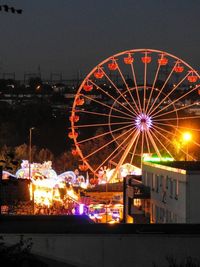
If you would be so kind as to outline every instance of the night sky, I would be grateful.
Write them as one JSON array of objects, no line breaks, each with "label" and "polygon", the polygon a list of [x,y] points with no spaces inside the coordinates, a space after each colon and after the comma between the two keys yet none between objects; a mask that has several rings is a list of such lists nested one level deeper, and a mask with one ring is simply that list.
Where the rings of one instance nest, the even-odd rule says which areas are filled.
[{"label": "night sky", "polygon": [[200,4],[199,0],[176,0],[172,1],[162,0],[103,0],[99,1],[93,0],[28,0],[8,1],[0,1],[1,5],[5,4],[23,9],[23,13],[20,15],[0,11],[0,73],[7,72],[15,72],[18,79],[23,78],[24,71],[35,73],[40,67],[43,78],[48,78],[51,72],[62,72],[64,77],[68,78],[76,77],[78,72],[85,74],[101,61],[109,56],[124,50],[138,48],[149,48],[163,50],[173,54],[181,58],[191,65],[199,71],[200,55],[199,51],[200,39],[199,29],[200,25]]}]

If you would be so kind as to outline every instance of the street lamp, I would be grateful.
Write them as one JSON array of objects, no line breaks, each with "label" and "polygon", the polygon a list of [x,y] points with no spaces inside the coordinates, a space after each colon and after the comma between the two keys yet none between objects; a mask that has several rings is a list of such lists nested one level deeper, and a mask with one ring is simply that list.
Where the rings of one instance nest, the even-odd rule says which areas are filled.
[{"label": "street lamp", "polygon": [[185,159],[187,162],[189,157],[188,152],[188,146],[189,142],[192,138],[192,134],[190,132],[186,132],[184,133],[183,134],[183,140],[185,144],[186,142],[186,155]]},{"label": "street lamp", "polygon": [[31,170],[32,156],[32,130],[34,130],[34,127],[31,127],[29,130],[29,180],[31,177]]}]

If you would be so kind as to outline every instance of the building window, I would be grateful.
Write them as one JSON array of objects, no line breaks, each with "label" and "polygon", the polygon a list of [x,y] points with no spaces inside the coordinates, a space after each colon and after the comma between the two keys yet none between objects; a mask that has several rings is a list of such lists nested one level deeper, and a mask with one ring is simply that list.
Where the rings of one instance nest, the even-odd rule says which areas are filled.
[{"label": "building window", "polygon": [[173,179],[170,179],[170,184],[169,182],[170,185],[170,189],[169,187],[170,191],[170,197],[173,198]]},{"label": "building window", "polygon": [[163,176],[161,174],[159,178],[161,179],[159,179],[160,181],[160,187],[164,186],[163,185]]},{"label": "building window", "polygon": [[151,188],[153,192],[155,189],[155,174],[152,174],[151,181]]},{"label": "building window", "polygon": [[175,192],[175,199],[178,200],[179,188],[179,184],[178,180],[174,180]]},{"label": "building window", "polygon": [[169,187],[169,184],[170,180],[169,176],[166,176],[166,191]]},{"label": "building window", "polygon": [[156,190],[156,192],[159,192],[159,177],[160,176],[156,175],[155,176]]}]

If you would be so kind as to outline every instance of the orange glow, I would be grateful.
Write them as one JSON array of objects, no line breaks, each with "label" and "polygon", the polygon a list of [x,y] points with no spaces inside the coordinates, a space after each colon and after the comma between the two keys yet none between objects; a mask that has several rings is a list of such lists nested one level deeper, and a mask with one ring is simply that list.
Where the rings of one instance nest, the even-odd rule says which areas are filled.
[{"label": "orange glow", "polygon": [[179,64],[181,63],[178,63],[176,67],[175,66],[174,70],[176,73],[180,73],[183,72],[184,68],[184,67]]},{"label": "orange glow", "polygon": [[192,74],[187,77],[187,78],[189,82],[193,83],[197,81],[198,77],[196,75]]},{"label": "orange glow", "polygon": [[111,70],[116,70],[118,66],[117,65],[117,64],[113,59],[112,62],[108,64],[108,68]]},{"label": "orange glow", "polygon": [[134,58],[130,55],[128,55],[128,56],[124,58],[124,63],[127,64],[132,64],[134,60]]},{"label": "orange glow", "polygon": [[82,98],[77,98],[76,101],[76,105],[78,106],[82,106],[84,103],[84,99]]},{"label": "orange glow", "polygon": [[165,66],[168,62],[168,59],[166,57],[162,56],[159,60],[158,58],[158,62],[161,66]]},{"label": "orange glow", "polygon": [[74,149],[73,148],[71,152],[73,156],[78,156],[79,154],[78,150]]},{"label": "orange glow", "polygon": [[151,57],[149,56],[145,56],[141,58],[142,60],[142,62],[147,64],[151,62]]},{"label": "orange glow", "polygon": [[[49,179],[42,179],[44,180],[39,179],[35,179],[31,185],[30,188],[30,197],[34,196],[34,202],[35,204],[48,207],[48,208],[52,206],[54,202],[58,202],[63,205],[66,198],[67,197],[69,197],[78,203],[79,197],[73,190],[74,189],[68,189],[67,191],[66,187],[65,183],[61,182],[57,183],[56,182]],[[61,188],[66,189],[65,192],[65,197],[61,198],[59,190],[59,188]]]},{"label": "orange glow", "polygon": [[190,132],[187,132],[183,133],[183,140],[187,142],[191,140],[192,138],[192,134]]},{"label": "orange glow", "polygon": [[88,166],[84,164],[80,165],[79,164],[79,169],[82,171],[87,171],[88,170]]},{"label": "orange glow", "polygon": [[72,115],[74,116],[70,116],[69,120],[72,122],[78,122],[79,120],[79,116],[77,115]]},{"label": "orange glow", "polygon": [[83,89],[88,92],[92,90],[93,89],[93,85],[91,84],[88,83],[90,82],[86,82],[86,84],[84,84]]},{"label": "orange glow", "polygon": [[102,71],[99,69],[95,72],[94,73],[95,78],[100,79],[102,79],[104,75],[103,71]]},{"label": "orange glow", "polygon": [[78,137],[78,133],[76,132],[72,133],[74,132],[69,132],[68,136],[70,139],[77,138]]}]

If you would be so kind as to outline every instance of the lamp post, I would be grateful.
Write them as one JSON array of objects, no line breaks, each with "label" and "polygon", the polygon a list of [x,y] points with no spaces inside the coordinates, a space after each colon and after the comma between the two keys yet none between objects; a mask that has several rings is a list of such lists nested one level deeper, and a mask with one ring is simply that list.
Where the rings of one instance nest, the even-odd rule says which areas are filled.
[{"label": "lamp post", "polygon": [[[29,130],[29,181],[31,178],[31,171],[32,155],[32,130],[34,130],[34,127],[31,127]],[[32,186],[32,211],[34,215],[34,187],[33,182],[31,186]]]},{"label": "lamp post", "polygon": [[186,132],[184,133],[183,134],[183,140],[186,145],[186,151],[185,160],[188,161],[189,157],[188,152],[188,147],[189,149],[188,145],[189,147],[189,142],[192,138],[192,134],[190,132]]},{"label": "lamp post", "polygon": [[31,127],[29,130],[29,180],[31,177],[31,170],[32,156],[32,130],[34,130],[34,127]]}]

